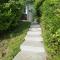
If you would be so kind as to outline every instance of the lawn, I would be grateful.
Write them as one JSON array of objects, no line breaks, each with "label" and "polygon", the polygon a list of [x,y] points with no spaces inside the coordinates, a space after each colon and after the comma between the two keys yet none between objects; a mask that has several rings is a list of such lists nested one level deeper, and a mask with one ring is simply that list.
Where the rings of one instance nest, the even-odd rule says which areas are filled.
[{"label": "lawn", "polygon": [[23,41],[24,41],[24,37],[25,37],[27,32],[30,25],[30,23],[28,22],[20,22],[18,26],[15,28],[2,34],[0,34],[0,60],[12,60],[16,54],[20,51],[20,46]]}]

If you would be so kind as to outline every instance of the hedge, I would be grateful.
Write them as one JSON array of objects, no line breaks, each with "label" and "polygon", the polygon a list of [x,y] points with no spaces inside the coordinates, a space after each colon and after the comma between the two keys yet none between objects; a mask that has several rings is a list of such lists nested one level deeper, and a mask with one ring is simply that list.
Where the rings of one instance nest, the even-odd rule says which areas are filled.
[{"label": "hedge", "polygon": [[[60,0],[47,0],[43,1],[43,3],[38,7],[40,14],[41,12],[41,17],[40,18],[42,30],[45,44],[46,49],[48,56],[48,60],[60,60],[59,56],[60,58]],[[37,4],[38,4],[38,3],[37,2]]]},{"label": "hedge", "polygon": [[[10,27],[14,27],[18,24],[18,20],[19,21],[21,16],[23,12],[23,3],[22,5],[20,1],[22,0],[6,0],[7,1],[3,0],[0,0],[1,1],[0,4],[0,31],[3,31],[9,29]],[[22,2],[23,2],[24,1],[22,1]]]}]

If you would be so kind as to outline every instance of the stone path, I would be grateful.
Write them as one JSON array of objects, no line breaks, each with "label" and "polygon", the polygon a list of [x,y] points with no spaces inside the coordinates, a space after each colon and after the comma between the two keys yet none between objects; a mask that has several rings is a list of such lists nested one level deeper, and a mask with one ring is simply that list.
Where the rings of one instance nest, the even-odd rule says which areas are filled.
[{"label": "stone path", "polygon": [[26,37],[25,38],[25,42],[23,42],[23,43],[20,47],[21,50],[16,56],[13,60],[46,60],[46,55],[43,42],[43,39],[41,35],[41,30],[40,25],[35,22],[33,23],[32,23],[30,27],[28,32],[27,33]]}]

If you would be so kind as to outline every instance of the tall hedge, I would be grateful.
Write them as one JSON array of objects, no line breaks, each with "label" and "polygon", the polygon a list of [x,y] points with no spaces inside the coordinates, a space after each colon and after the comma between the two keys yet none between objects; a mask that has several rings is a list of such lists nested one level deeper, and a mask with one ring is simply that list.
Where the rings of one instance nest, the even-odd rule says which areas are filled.
[{"label": "tall hedge", "polygon": [[22,12],[23,8],[23,3],[22,5],[23,0],[21,3],[21,0],[0,0],[0,31],[3,31],[9,29],[11,27],[15,27],[18,23],[18,22],[20,19],[21,15],[23,11]]},{"label": "tall hedge", "polygon": [[43,1],[43,2],[39,7],[39,12],[41,12],[41,18],[40,16],[41,26],[43,31],[43,35],[45,44],[46,50],[48,54],[48,60],[60,60],[60,0],[47,0]]}]

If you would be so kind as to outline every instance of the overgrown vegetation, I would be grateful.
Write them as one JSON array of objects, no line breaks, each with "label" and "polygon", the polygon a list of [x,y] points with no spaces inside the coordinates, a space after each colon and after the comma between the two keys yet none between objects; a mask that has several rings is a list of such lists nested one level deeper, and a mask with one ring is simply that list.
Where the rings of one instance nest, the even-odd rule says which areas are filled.
[{"label": "overgrown vegetation", "polygon": [[21,21],[21,17],[24,12],[24,9],[25,5],[24,7],[25,1],[23,0],[0,0],[0,60],[13,60],[14,56],[20,51],[20,45],[24,40],[24,36],[25,38],[26,33],[28,30],[30,23],[28,22],[23,22]]},{"label": "overgrown vegetation", "polygon": [[22,16],[24,4],[22,3],[25,1],[21,0],[23,1],[19,0],[0,0],[0,31],[4,31],[11,28],[12,27],[16,27],[16,24],[17,26],[19,19],[20,21],[21,14]]},{"label": "overgrown vegetation", "polygon": [[[41,2],[43,4],[37,3],[36,8],[39,8],[38,9],[40,14],[41,12],[41,17],[40,15],[38,16],[40,19],[39,18],[42,29],[44,40],[46,49],[48,56],[48,58],[46,59],[51,60],[60,60],[60,0],[44,0],[43,3]],[[36,10],[38,13],[37,9]],[[38,0],[36,0],[36,1],[37,1]],[[39,4],[40,4],[40,5],[39,6]],[[38,6],[39,7],[37,7],[37,6]]]},{"label": "overgrown vegetation", "polygon": [[[0,60],[13,60],[14,56],[20,51],[20,45],[24,40],[24,38],[27,32],[30,25],[30,23],[28,22],[21,22],[23,21],[19,22],[19,23],[15,29],[11,30],[10,29],[7,33],[7,31],[3,34],[0,35]],[[2,35],[2,36],[1,37],[1,35]]]},{"label": "overgrown vegetation", "polygon": [[[25,1],[23,0],[0,0],[0,60],[12,60],[12,58],[16,55],[19,50],[20,43],[21,44],[24,40],[23,36],[24,37],[27,30],[28,30],[29,24],[28,22],[20,22],[20,18],[23,13],[23,10],[25,6],[23,5],[26,4],[26,0]],[[34,2],[36,10],[36,14],[37,18],[41,25],[44,39],[46,49],[47,53],[47,60],[60,60],[60,0],[35,0],[35,4]],[[15,27],[15,31],[14,29]]]}]

